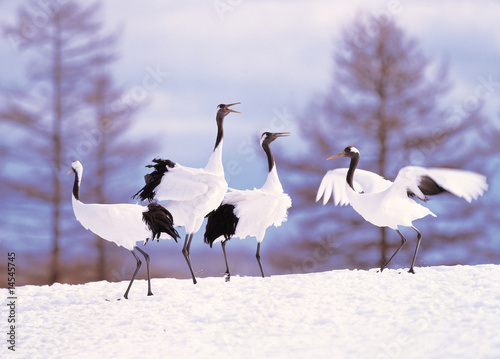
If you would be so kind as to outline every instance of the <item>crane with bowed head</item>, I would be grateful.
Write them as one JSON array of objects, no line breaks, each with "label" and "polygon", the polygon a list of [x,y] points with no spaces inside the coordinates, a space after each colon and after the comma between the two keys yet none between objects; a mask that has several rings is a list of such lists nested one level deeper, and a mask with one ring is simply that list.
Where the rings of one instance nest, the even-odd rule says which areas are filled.
[{"label": "crane with bowed head", "polygon": [[73,172],[75,176],[72,194],[72,205],[75,216],[85,229],[89,230],[104,239],[129,250],[136,260],[136,268],[131,280],[124,294],[124,298],[128,299],[129,291],[142,263],[135,250],[141,253],[146,260],[147,268],[148,296],[152,295],[150,277],[149,255],[135,244],[142,240],[146,244],[149,238],[158,240],[163,232],[177,242],[178,234],[173,225],[173,218],[169,211],[156,203],[151,203],[147,206],[123,203],[117,204],[91,204],[83,203],[80,199],[80,188],[83,172],[83,165],[78,161],[74,161],[68,174]]}]

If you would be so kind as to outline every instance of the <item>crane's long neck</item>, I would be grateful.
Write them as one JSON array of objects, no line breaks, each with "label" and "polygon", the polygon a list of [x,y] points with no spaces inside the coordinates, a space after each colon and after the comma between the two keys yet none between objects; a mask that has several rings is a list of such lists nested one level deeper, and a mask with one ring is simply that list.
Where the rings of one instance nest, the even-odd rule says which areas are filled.
[{"label": "crane's long neck", "polygon": [[80,176],[74,169],[75,177],[73,188],[73,195],[76,200],[80,200],[80,196],[79,194],[80,190],[80,186],[81,180]]},{"label": "crane's long neck", "polygon": [[269,143],[268,143],[264,141],[262,144],[262,147],[264,151],[266,154],[268,162],[268,170],[270,173],[275,166],[274,158],[270,148]]},{"label": "crane's long neck", "polygon": [[218,114],[217,115],[216,119],[217,127],[217,135],[215,144],[214,148],[214,152],[220,145],[221,147],[223,140],[223,123],[224,117]]},{"label": "crane's long neck", "polygon": [[278,176],[273,155],[267,142],[263,142],[262,147],[267,156],[268,162],[268,176],[264,185],[262,188],[264,190],[271,190],[279,192],[284,192]]},{"label": "crane's long neck", "polygon": [[346,180],[349,186],[354,190],[353,181],[354,172],[358,164],[359,160],[360,159],[359,154],[356,153],[351,159],[349,169],[347,173],[347,175]]},{"label": "crane's long neck", "polygon": [[218,114],[216,118],[217,126],[217,135],[215,144],[213,152],[210,157],[206,166],[205,165],[205,170],[210,172],[217,173],[224,173],[222,162],[223,135],[223,124],[224,116]]}]

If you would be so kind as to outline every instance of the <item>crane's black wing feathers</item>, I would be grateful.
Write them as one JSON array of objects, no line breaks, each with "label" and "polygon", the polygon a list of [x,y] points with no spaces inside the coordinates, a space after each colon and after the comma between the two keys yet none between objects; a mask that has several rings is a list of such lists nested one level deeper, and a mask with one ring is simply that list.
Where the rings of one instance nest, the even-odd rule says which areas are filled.
[{"label": "crane's black wing feathers", "polygon": [[204,243],[210,244],[211,248],[215,240],[223,235],[225,240],[229,240],[235,233],[236,227],[238,223],[239,219],[234,213],[235,206],[231,204],[223,204],[216,209],[209,213],[206,217],[208,218],[207,222],[206,229],[204,236]]},{"label": "crane's black wing feathers", "polygon": [[152,233],[152,239],[159,239],[161,233],[165,233],[172,237],[176,242],[179,235],[174,226],[173,216],[166,208],[155,202],[148,204],[148,211],[143,212],[143,220]]},{"label": "crane's black wing feathers", "polygon": [[[428,176],[424,175],[425,176],[420,177],[420,183],[418,186],[421,191],[425,196],[429,196],[436,195],[441,193],[448,192],[447,190],[437,184],[433,179]],[[412,191],[408,190],[407,193],[409,197],[412,197],[416,195],[412,192]],[[426,197],[421,200],[426,201],[429,199]]]},{"label": "crane's black wing feathers", "polygon": [[165,160],[156,158],[151,161],[155,164],[146,165],[147,168],[155,168],[152,172],[144,176],[145,182],[144,187],[131,197],[136,198],[138,197],[143,201],[147,200],[151,202],[154,198],[156,194],[155,191],[156,187],[160,184],[164,174],[171,168],[175,167],[175,163],[169,160]]}]

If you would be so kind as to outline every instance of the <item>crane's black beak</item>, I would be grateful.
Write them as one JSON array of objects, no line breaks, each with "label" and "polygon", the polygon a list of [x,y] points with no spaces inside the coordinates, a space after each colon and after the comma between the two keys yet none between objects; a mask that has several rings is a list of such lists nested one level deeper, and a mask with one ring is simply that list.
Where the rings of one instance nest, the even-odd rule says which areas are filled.
[{"label": "crane's black beak", "polygon": [[334,155],[327,158],[327,160],[333,159],[339,157],[345,157],[345,153],[346,155],[345,151],[343,151],[339,153]]},{"label": "crane's black beak", "polygon": [[241,112],[231,109],[228,107],[233,106],[241,103],[239,102],[235,103],[234,103],[226,105],[225,106],[224,108],[225,110],[230,112],[241,113]]}]

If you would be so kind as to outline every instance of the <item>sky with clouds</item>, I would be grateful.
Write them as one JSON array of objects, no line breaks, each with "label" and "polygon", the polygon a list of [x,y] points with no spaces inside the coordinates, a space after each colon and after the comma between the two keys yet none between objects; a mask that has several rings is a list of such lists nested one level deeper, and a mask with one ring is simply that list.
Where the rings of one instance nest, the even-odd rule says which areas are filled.
[{"label": "sky with clouds", "polygon": [[[120,29],[121,35],[118,47],[120,59],[113,67],[117,82],[125,86],[130,99],[149,104],[138,115],[133,136],[147,136],[149,131],[165,134],[160,155],[189,166],[200,167],[204,165],[215,141],[215,114],[218,103],[242,102],[237,108],[242,114],[229,114],[225,123],[225,163],[231,168],[230,185],[238,188],[259,187],[265,176],[266,162],[258,147],[259,136],[264,130],[289,131],[300,138],[294,119],[304,113],[313,98],[322,94],[331,83],[332,53],[339,42],[341,33],[359,11],[368,11],[383,19],[394,18],[410,37],[416,38],[427,57],[436,61],[447,60],[450,66],[450,77],[455,86],[453,105],[459,104],[474,95],[481,78],[493,84],[484,99],[487,113],[497,115],[500,111],[500,26],[499,21],[500,1],[415,1],[391,0],[387,1],[293,0],[211,0],[199,1],[147,0],[139,1],[103,0],[102,18],[109,29]],[[22,80],[22,53],[17,53],[4,35],[0,41],[0,63],[2,67],[2,87]],[[10,22],[15,16],[16,3],[0,0],[0,20]],[[277,146],[295,146],[297,142],[291,137],[282,140]],[[262,174],[251,176],[253,172]]]}]

